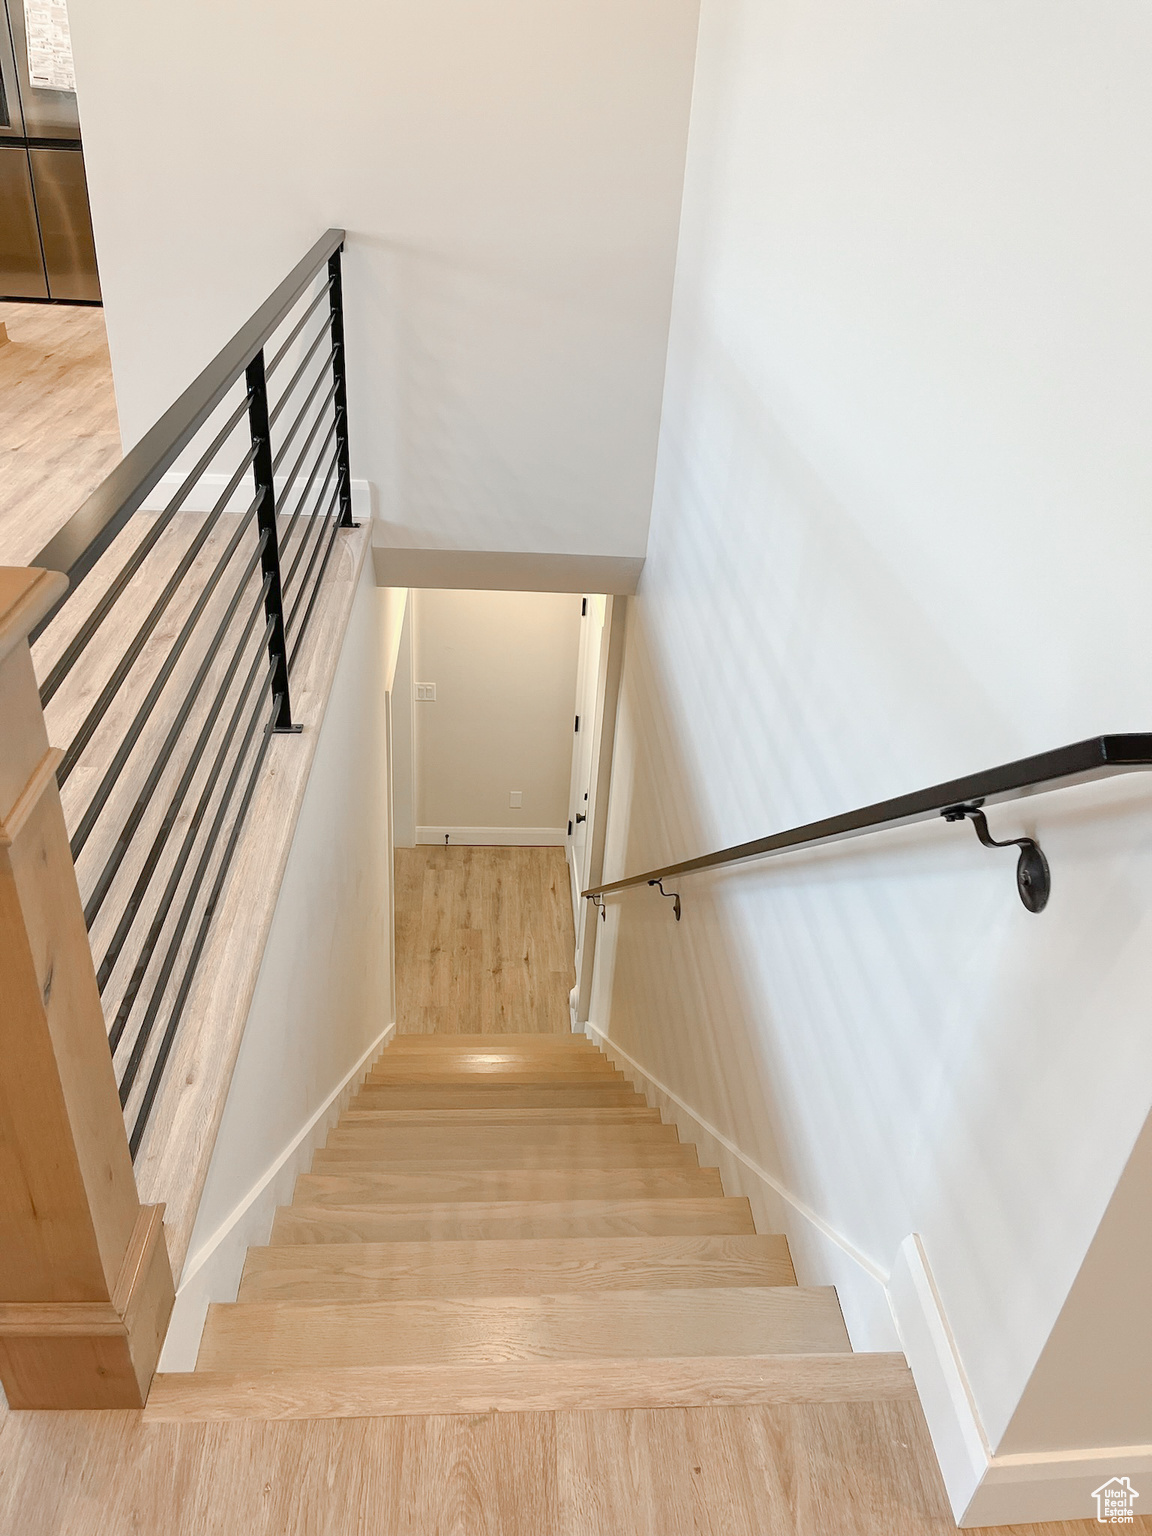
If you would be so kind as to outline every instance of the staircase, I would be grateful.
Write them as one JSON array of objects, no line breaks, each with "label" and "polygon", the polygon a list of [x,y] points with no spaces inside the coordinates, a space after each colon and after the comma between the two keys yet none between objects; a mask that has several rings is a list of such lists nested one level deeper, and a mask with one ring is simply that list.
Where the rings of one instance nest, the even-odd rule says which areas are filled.
[{"label": "staircase", "polygon": [[908,1395],[907,1374],[901,1356],[853,1355],[833,1288],[797,1287],[785,1237],[756,1233],[747,1200],[725,1197],[717,1169],[707,1168],[583,1036],[400,1036],[386,1049],[275,1222],[269,1246],[249,1249],[236,1303],[210,1307],[194,1375],[156,1377],[148,1412],[159,1417],[301,1416],[672,1405]]}]

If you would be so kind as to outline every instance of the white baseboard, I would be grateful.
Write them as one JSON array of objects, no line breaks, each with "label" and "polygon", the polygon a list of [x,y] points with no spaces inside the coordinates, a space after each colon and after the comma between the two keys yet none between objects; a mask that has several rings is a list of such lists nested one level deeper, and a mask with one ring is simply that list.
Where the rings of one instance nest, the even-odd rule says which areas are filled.
[{"label": "white baseboard", "polygon": [[784,1232],[787,1237],[801,1284],[835,1284],[853,1348],[862,1351],[892,1351],[900,1348],[887,1297],[887,1275],[762,1167],[757,1165],[719,1130],[624,1051],[591,1021],[581,1026],[574,1022],[574,1028],[581,1028],[601,1044],[607,1053],[679,1129],[683,1140],[696,1143],[703,1164],[719,1166],[726,1193],[748,1197],[758,1231]]},{"label": "white baseboard", "polygon": [[967,1508],[991,1460],[989,1444],[919,1236],[912,1233],[900,1246],[889,1283],[891,1305],[902,1347],[912,1371],[949,1499],[958,1520]]},{"label": "white baseboard", "polygon": [[920,1238],[913,1233],[901,1244],[890,1282],[891,1302],[903,1348],[913,1374],[953,1512],[961,1529],[1095,1518],[1094,1490],[1116,1475],[1152,1485],[1152,1445],[1041,1451],[1003,1455],[993,1455]]},{"label": "white baseboard", "polygon": [[566,842],[566,829],[562,827],[479,827],[417,826],[416,831],[416,845],[444,844],[446,835],[451,844],[467,846],[560,846]]},{"label": "white baseboard", "polygon": [[[200,478],[183,504],[183,510],[200,513],[209,511],[231,478],[226,474],[207,473]],[[162,510],[183,482],[185,474],[175,469],[164,474],[142,504],[144,510],[157,511]],[[353,479],[351,485],[353,518],[358,522],[371,522],[373,509],[372,486],[367,480]],[[246,506],[250,495],[251,478],[245,478],[235,494],[237,511],[241,502]],[[286,482],[287,476],[275,479],[278,499]],[[294,510],[293,496],[298,494],[294,488],[289,494],[288,512]],[[309,507],[303,515],[311,515],[313,508]]]},{"label": "white baseboard", "polygon": [[981,1484],[957,1523],[964,1528],[1095,1519],[1097,1506],[1092,1493],[1112,1478],[1127,1476],[1146,1493],[1152,1485],[1152,1445],[1130,1446],[992,1456]]},{"label": "white baseboard", "polygon": [[234,1301],[248,1247],[267,1241],[276,1207],[289,1201],[297,1174],[308,1171],[314,1151],[345,1107],[360,1077],[397,1028],[394,1022],[386,1026],[273,1163],[215,1231],[187,1258],[178,1286],[174,1308],[159,1365],[162,1371],[189,1371],[194,1368],[207,1309],[211,1302]]}]

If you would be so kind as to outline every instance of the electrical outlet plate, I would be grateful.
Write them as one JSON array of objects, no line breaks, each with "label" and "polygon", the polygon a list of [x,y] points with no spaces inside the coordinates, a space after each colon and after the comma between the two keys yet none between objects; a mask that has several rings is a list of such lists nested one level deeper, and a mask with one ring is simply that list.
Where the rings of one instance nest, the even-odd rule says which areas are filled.
[{"label": "electrical outlet plate", "polygon": [[518,790],[511,790],[509,794],[509,804],[510,808],[518,809],[522,808],[522,791]]}]

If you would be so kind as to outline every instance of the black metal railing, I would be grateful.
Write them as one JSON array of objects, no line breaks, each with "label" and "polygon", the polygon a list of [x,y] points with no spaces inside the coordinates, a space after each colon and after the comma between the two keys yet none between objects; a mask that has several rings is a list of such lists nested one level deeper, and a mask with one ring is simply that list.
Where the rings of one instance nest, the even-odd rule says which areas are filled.
[{"label": "black metal railing", "polygon": [[31,563],[69,575],[69,590],[32,635],[51,739],[65,743],[58,773],[132,1154],[136,1155],[187,1009],[201,958],[274,733],[293,732],[292,673],[342,529],[352,526],[341,273],[342,230],[330,230]]},{"label": "black metal railing", "polygon": [[982,807],[1128,772],[1152,769],[1152,733],[1132,733],[1100,736],[728,848],[590,888],[581,894],[603,908],[604,897],[638,885],[654,886],[673,901],[676,920],[681,916],[681,894],[663,890],[663,881],[710,869],[814,847],[941,817],[950,822],[972,819],[980,841],[987,847],[1018,846],[1017,885],[1022,902],[1032,912],[1042,911],[1051,889],[1047,861],[1035,840],[1024,836],[997,842],[989,833]]}]

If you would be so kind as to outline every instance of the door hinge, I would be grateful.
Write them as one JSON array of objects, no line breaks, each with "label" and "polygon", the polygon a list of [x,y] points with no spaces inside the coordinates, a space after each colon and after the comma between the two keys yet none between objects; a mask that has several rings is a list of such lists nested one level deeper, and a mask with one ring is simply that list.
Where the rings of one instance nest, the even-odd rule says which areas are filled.
[{"label": "door hinge", "polygon": [[577,714],[575,718],[574,732],[578,733],[580,728],[580,716]]},{"label": "door hinge", "polygon": [[586,616],[587,612],[587,599],[586,597],[582,599],[581,617]]}]

